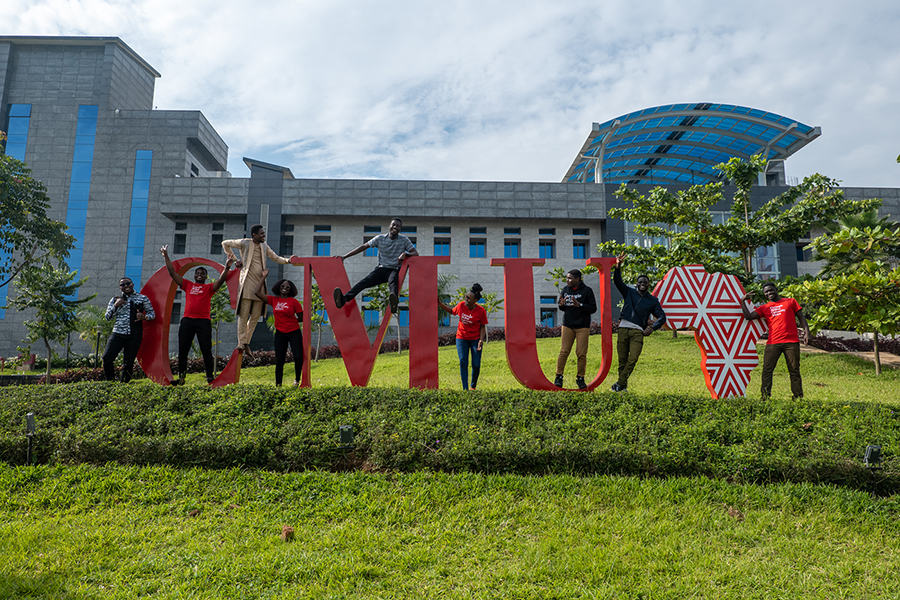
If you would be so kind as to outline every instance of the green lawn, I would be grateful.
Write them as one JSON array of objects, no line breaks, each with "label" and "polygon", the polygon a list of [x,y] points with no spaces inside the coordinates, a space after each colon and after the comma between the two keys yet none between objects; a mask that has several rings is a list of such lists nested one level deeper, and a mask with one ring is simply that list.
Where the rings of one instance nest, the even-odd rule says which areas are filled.
[{"label": "green lawn", "polygon": [[[533,476],[430,472],[273,473],[255,470],[214,470],[124,466],[12,466],[0,462],[0,598],[695,598],[900,598],[900,503],[896,497],[874,498],[862,491],[814,484],[738,485],[725,479],[555,475]],[[802,365],[807,399],[832,403],[839,413],[847,401],[893,405],[900,403],[900,376],[890,368],[877,378],[871,363],[845,355],[803,354]],[[693,338],[651,335],[629,386],[632,395],[674,393],[708,397]],[[522,389],[508,371],[502,342],[487,345],[479,389],[496,391]],[[383,387],[406,387],[408,356],[380,355],[369,385]],[[314,386],[349,385],[341,360],[313,364]],[[440,349],[441,388],[459,389],[457,355],[453,347]],[[559,339],[537,342],[545,373],[552,376]],[[241,383],[273,383],[274,367],[244,369]],[[775,375],[775,399],[790,397],[783,363]],[[590,364],[595,370],[599,362],[599,338],[593,338]],[[284,524],[296,529],[293,543],[280,540]],[[750,383],[750,397],[758,396],[758,368]],[[202,384],[202,376],[192,375],[188,383]]]},{"label": "green lawn", "polygon": [[[896,500],[873,500],[864,493],[807,485],[740,486],[704,479],[647,480],[605,476],[578,478],[563,476],[531,477],[470,474],[272,473],[121,467],[16,467],[0,466],[0,598],[640,598],[894,598],[900,596],[900,531]],[[295,541],[285,544],[280,538],[283,524],[295,527]]]},{"label": "green lawn", "polygon": [[[804,377],[804,394],[811,400],[871,401],[900,404],[900,371],[885,367],[881,376],[875,376],[873,363],[848,354],[803,354],[801,360],[801,372]],[[701,353],[692,336],[682,334],[674,340],[668,331],[647,337],[639,363],[629,382],[630,393],[655,393],[666,392],[709,395],[700,365]],[[500,390],[522,388],[509,371],[503,342],[493,342],[485,345],[478,387],[483,390]],[[369,382],[370,387],[406,387],[408,382],[408,354],[404,351],[403,355],[391,354],[379,355]],[[311,363],[312,386],[331,386],[350,385],[342,359],[333,359]],[[440,389],[461,389],[458,358],[455,347],[441,347],[439,351]],[[537,339],[538,352],[544,372],[551,381],[554,377],[560,340],[556,338]],[[242,369],[241,383],[274,383],[274,366]],[[787,372],[783,359],[775,370],[773,397],[791,397]],[[588,357],[587,376],[589,380],[597,374],[601,359],[600,336],[592,336]],[[748,396],[759,397],[760,364],[751,375]],[[570,356],[565,375],[565,386],[574,388],[575,358],[573,352]],[[612,365],[603,390],[616,381],[618,361],[613,343]],[[190,375],[187,382],[205,386],[203,375]],[[285,370],[285,382],[292,381],[294,367],[290,363]]]}]

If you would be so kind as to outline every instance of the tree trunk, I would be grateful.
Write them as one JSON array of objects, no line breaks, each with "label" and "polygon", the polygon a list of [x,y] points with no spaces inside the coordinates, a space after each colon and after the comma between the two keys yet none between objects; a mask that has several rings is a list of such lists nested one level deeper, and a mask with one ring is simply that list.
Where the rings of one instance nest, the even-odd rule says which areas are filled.
[{"label": "tree trunk", "polygon": [[876,376],[879,376],[881,373],[880,352],[878,334],[877,330],[874,334],[874,342],[873,346],[874,348],[875,368]]},{"label": "tree trunk", "polygon": [[50,378],[52,358],[52,350],[48,340],[44,337],[44,341],[47,351],[47,364],[45,376],[45,384],[50,384]]},{"label": "tree trunk", "polygon": [[318,326],[317,336],[316,353],[315,362],[318,362],[319,358],[319,354],[321,342],[321,337],[322,327],[324,327],[320,324],[319,328]]}]

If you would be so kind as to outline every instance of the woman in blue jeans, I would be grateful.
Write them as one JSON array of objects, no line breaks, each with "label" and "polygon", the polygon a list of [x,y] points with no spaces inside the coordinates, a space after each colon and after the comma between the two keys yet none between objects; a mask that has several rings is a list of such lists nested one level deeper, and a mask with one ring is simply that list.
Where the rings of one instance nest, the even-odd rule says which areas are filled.
[{"label": "woman in blue jeans", "polygon": [[471,390],[475,391],[480,370],[482,346],[487,341],[486,326],[488,322],[486,311],[476,303],[481,297],[482,286],[475,283],[467,293],[464,302],[460,302],[454,307],[450,307],[439,300],[439,304],[443,310],[459,317],[456,339],[459,360],[462,385],[464,390],[470,389],[468,383],[468,361],[470,351],[472,356],[472,369]]}]

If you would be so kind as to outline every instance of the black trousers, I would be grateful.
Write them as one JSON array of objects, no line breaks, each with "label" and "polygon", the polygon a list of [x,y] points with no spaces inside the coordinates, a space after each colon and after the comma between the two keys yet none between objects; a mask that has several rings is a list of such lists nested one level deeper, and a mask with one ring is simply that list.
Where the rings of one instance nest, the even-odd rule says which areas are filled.
[{"label": "black trousers", "polygon": [[395,269],[388,267],[384,267],[378,266],[350,289],[344,296],[344,301],[348,302],[357,296],[361,291],[381,284],[387,282],[391,293],[399,296],[399,289],[398,285],[399,275],[399,267]]},{"label": "black trousers", "polygon": [[771,396],[773,373],[779,358],[783,353],[789,374],[791,390],[794,400],[803,396],[802,379],[800,373],[800,345],[798,341],[791,343],[767,344],[765,348],[761,381],[761,394],[764,399]]},{"label": "black trousers", "polygon": [[302,330],[298,329],[289,333],[275,332],[274,339],[274,348],[276,360],[276,386],[281,386],[283,379],[284,363],[285,365],[288,346],[290,346],[293,356],[295,371],[295,381],[302,381],[303,351]]},{"label": "black trousers", "polygon": [[115,378],[115,373],[114,362],[119,353],[124,349],[123,366],[123,370],[121,378],[121,382],[129,382],[133,377],[133,368],[135,360],[141,344],[142,336],[142,331],[128,335],[113,333],[108,340],[102,359],[105,377],[107,381],[113,381]]},{"label": "black trousers", "polygon": [[182,318],[179,329],[179,347],[178,370],[179,376],[185,375],[187,370],[187,362],[191,344],[196,335],[199,348],[203,357],[207,381],[211,381],[213,377],[212,334],[211,319]]}]

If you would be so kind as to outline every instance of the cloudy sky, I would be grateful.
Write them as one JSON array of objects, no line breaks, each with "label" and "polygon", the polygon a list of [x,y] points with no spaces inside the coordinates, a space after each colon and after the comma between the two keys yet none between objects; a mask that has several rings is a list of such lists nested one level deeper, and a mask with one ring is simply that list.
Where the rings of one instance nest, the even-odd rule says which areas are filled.
[{"label": "cloudy sky", "polygon": [[701,101],[744,105],[774,112],[823,129],[821,137],[786,162],[787,176],[801,178],[816,171],[842,181],[845,186],[900,186],[900,3],[895,0],[756,2],[575,0],[443,0],[437,3],[426,0],[1,0],[0,34],[118,36],[162,74],[157,83],[155,105],[160,109],[201,109],[229,146],[229,168],[236,177],[250,175],[240,159],[245,156],[289,167],[297,177],[378,178],[520,181],[560,181],[590,131],[592,123],[660,104]]}]

